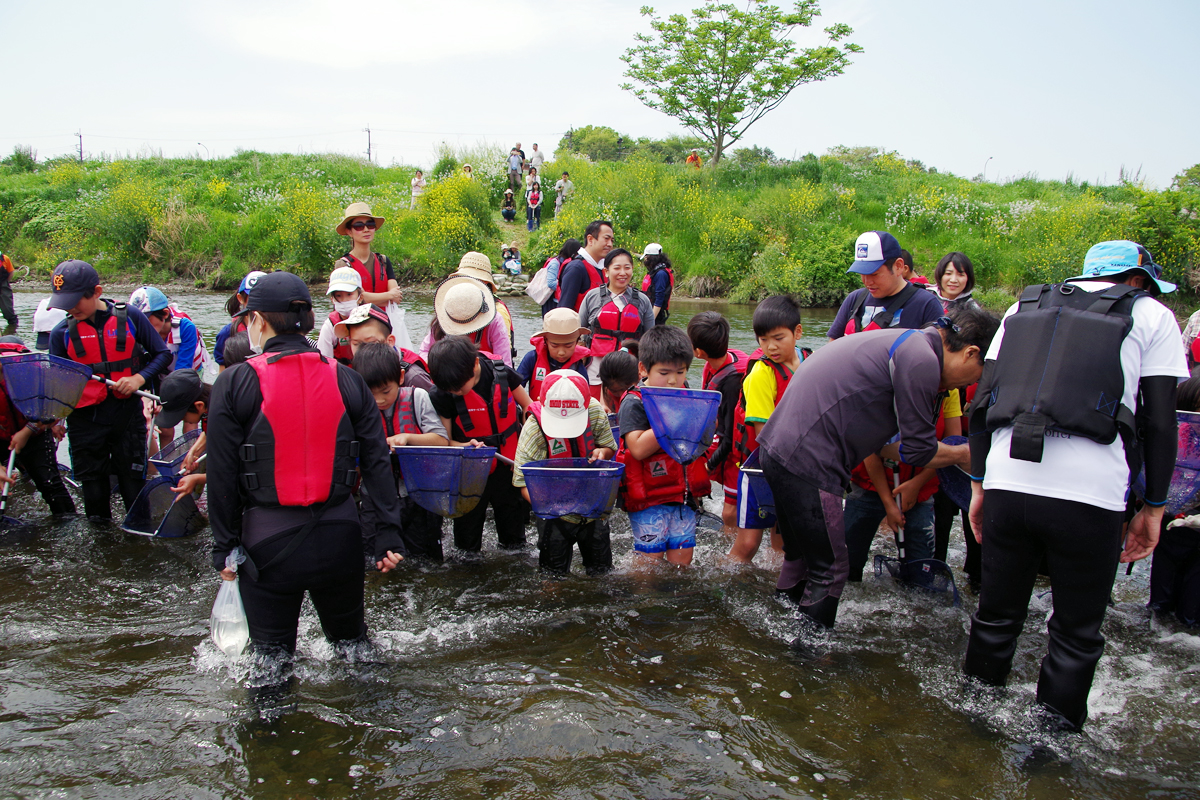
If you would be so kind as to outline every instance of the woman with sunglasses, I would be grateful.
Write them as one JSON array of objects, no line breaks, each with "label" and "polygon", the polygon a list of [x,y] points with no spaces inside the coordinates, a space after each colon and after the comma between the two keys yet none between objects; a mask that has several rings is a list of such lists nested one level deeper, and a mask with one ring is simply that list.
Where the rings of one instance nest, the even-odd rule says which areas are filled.
[{"label": "woman with sunglasses", "polygon": [[382,217],[374,216],[367,203],[351,203],[345,210],[343,220],[334,228],[338,234],[351,237],[352,248],[334,265],[335,269],[343,266],[352,268],[358,272],[362,279],[362,292],[360,302],[373,304],[381,308],[386,308],[389,302],[399,303],[404,298],[396,280],[390,260],[385,255],[372,253],[371,246],[377,230],[386,220]]}]

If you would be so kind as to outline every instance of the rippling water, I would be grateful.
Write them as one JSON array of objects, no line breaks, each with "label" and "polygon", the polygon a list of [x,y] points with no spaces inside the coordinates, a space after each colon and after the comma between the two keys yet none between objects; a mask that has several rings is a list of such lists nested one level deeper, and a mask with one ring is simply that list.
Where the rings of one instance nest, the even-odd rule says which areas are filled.
[{"label": "rippling water", "polygon": [[[207,533],[188,541],[147,539],[77,519],[52,523],[30,485],[17,485],[9,513],[37,521],[31,530],[0,535],[0,795],[16,797],[600,797],[981,797],[1094,798],[1200,797],[1200,637],[1151,619],[1145,609],[1147,566],[1119,576],[1105,630],[1109,642],[1090,701],[1092,720],[1082,738],[1039,735],[1028,715],[1051,597],[1037,597],[1006,696],[979,696],[964,689],[958,676],[975,598],[965,592],[962,610],[871,576],[846,591],[835,633],[796,656],[787,645],[801,630],[796,615],[774,600],[770,553],[743,569],[722,566],[728,542],[714,530],[701,530],[693,569],[634,573],[628,522],[618,513],[612,529],[617,572],[601,579],[546,580],[537,571],[536,548],[503,553],[486,542],[481,558],[457,555],[447,539],[448,563],[367,576],[367,610],[379,656],[369,664],[335,660],[309,607],[303,618],[297,660],[299,710],[273,723],[260,722],[245,700],[244,666],[226,659],[207,638],[207,618],[218,584],[209,564]],[[222,320],[224,296],[196,293],[180,298],[210,338]],[[732,317],[735,344],[752,350],[748,308],[716,306]],[[536,309],[525,299],[510,302],[522,334],[537,330]],[[407,311],[415,341],[430,315],[429,297],[417,297]],[[806,331],[818,346],[832,313],[806,312]],[[38,294],[17,293],[25,329]],[[678,303],[676,323],[710,305]],[[950,563],[962,564],[961,532],[955,529]]]}]

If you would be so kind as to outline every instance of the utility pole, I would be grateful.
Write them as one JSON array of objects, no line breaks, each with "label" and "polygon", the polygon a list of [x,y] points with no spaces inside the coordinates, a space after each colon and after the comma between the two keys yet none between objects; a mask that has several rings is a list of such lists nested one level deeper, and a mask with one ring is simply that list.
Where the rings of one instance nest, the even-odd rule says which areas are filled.
[{"label": "utility pole", "polygon": [[79,154],[79,161],[82,165],[84,159],[83,155],[82,134],[80,129],[76,134],[79,140],[78,152]]},{"label": "utility pole", "polygon": [[368,123],[368,126],[362,130],[367,133],[367,156],[369,162],[372,158],[371,147],[371,130]]}]

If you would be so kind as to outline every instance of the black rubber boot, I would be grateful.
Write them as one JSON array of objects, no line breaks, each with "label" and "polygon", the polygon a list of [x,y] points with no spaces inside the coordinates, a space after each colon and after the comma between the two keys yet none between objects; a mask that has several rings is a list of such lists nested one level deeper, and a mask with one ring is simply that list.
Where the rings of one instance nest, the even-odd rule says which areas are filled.
[{"label": "black rubber boot", "polygon": [[110,500],[111,488],[110,482],[107,476],[101,479],[83,481],[81,488],[83,495],[86,516],[90,519],[111,520],[112,516]]}]

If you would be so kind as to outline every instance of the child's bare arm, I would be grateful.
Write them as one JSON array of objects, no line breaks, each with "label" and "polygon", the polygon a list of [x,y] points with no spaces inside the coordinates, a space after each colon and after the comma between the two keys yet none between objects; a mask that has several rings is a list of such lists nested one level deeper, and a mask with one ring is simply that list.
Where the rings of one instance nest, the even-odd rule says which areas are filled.
[{"label": "child's bare arm", "polygon": [[631,455],[638,460],[644,460],[661,449],[651,428],[638,431],[623,433],[626,448]]},{"label": "child's bare arm", "polygon": [[388,445],[393,447],[400,446],[413,446],[442,447],[451,445],[449,440],[437,433],[402,433],[387,438]]}]

